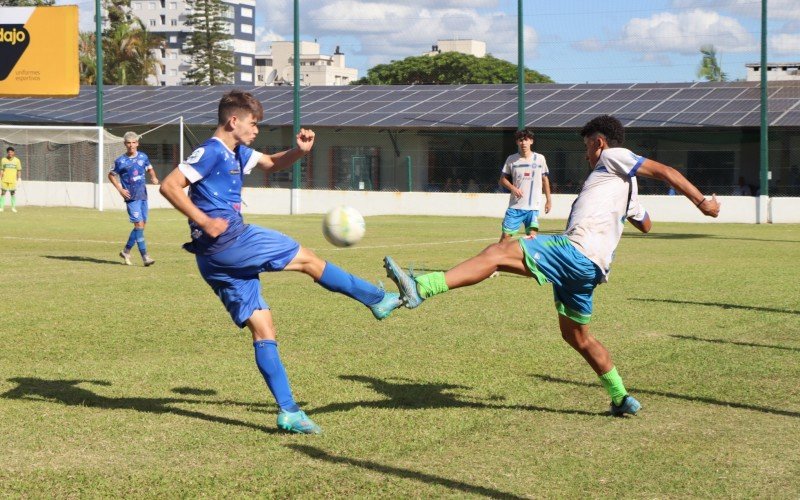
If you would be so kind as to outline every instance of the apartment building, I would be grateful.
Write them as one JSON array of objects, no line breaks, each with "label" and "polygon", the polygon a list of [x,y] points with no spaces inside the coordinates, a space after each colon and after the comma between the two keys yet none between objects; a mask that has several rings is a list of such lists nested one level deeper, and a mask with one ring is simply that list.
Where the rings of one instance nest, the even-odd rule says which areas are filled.
[{"label": "apartment building", "polygon": [[[183,52],[192,29],[185,24],[189,10],[188,2],[181,0],[131,0],[131,13],[141,19],[148,31],[162,35],[166,41],[165,47],[155,54],[160,62],[156,77],[151,77],[149,84],[165,86],[186,84],[185,76],[191,67],[191,58]],[[227,7],[226,18],[228,31],[233,37],[230,43],[234,53],[234,62],[236,69],[233,83],[250,85],[254,84],[255,43],[255,0],[224,0],[223,4]]]},{"label": "apartment building", "polygon": [[478,57],[484,57],[486,54],[486,43],[482,41],[470,39],[448,39],[444,40],[438,40],[436,44],[432,46],[431,51],[423,54],[424,55],[432,56],[447,52],[457,52]]},{"label": "apartment building", "polygon": [[[299,46],[300,58],[300,84],[304,86],[329,86],[348,85],[358,78],[358,69],[346,67],[345,56],[337,46],[333,55],[320,55],[320,45],[315,42],[301,41]],[[267,54],[258,54],[255,58],[255,85],[291,85],[294,80],[294,43],[289,41],[276,41],[271,43],[271,52]]]},{"label": "apartment building", "polygon": [[[767,63],[767,81],[780,81],[793,80],[800,81],[800,62],[794,62],[790,63],[785,62],[781,63]],[[746,81],[760,81],[761,77],[761,63],[751,63],[745,65],[747,69]]]}]

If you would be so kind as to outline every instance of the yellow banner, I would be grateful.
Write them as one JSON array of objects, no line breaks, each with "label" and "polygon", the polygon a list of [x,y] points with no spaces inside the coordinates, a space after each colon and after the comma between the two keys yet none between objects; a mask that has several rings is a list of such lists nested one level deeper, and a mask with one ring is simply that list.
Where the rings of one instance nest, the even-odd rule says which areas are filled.
[{"label": "yellow banner", "polygon": [[30,7],[0,7],[0,96],[45,96],[68,97],[79,95],[78,15],[78,7],[74,5],[64,6]]}]

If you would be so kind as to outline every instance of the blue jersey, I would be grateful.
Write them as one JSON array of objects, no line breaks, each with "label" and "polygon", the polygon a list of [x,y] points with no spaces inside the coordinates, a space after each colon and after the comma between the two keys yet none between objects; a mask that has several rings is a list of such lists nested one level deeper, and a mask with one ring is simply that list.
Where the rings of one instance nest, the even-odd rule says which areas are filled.
[{"label": "blue jersey", "polygon": [[229,225],[226,231],[216,238],[208,237],[196,223],[189,221],[191,235],[193,242],[191,250],[196,254],[209,255],[222,251],[232,244],[245,228],[241,214],[241,192],[244,175],[250,173],[262,155],[258,152],[244,145],[239,145],[232,151],[218,138],[212,137],[201,145],[178,167],[190,183],[189,196],[193,204],[210,217],[227,219]]},{"label": "blue jersey", "polygon": [[147,200],[147,195],[145,173],[148,168],[152,168],[149,158],[144,152],[137,152],[136,156],[130,157],[124,154],[116,159],[112,170],[118,177],[121,183],[122,187],[130,193],[130,197],[127,201]]}]

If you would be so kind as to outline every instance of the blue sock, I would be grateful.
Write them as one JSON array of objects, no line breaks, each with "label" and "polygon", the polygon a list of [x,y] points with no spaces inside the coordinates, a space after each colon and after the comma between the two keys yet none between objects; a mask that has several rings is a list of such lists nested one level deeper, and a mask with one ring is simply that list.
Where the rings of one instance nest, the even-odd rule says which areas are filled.
[{"label": "blue sock", "polygon": [[341,293],[358,301],[367,306],[376,304],[383,299],[385,292],[376,286],[343,270],[330,262],[326,262],[326,265],[318,282],[322,286],[328,290]]},{"label": "blue sock", "polygon": [[134,228],[129,235],[129,238],[126,244],[124,249],[125,253],[129,253],[132,248],[136,242],[137,237],[136,228]]},{"label": "blue sock", "polygon": [[146,243],[143,235],[144,229],[138,228],[133,231],[136,232],[136,241],[138,248],[140,252],[143,256],[147,254]]},{"label": "blue sock", "polygon": [[277,342],[273,340],[261,340],[254,342],[255,358],[257,366],[275,399],[281,409],[288,412],[296,412],[300,410],[293,397],[286,372],[281,362],[277,348]]}]

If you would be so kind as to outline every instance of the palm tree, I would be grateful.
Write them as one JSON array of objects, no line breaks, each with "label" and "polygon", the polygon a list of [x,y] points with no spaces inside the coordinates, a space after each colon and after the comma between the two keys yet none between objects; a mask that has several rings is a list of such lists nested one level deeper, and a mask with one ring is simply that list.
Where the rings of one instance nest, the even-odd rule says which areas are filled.
[{"label": "palm tree", "polygon": [[703,45],[700,49],[702,59],[696,75],[709,81],[727,81],[728,77],[726,73],[722,71],[721,67],[718,61],[716,50],[713,45]]},{"label": "palm tree", "polygon": [[97,73],[95,47],[95,34],[92,32],[83,32],[79,34],[79,60],[80,84],[85,85],[95,85]]},{"label": "palm tree", "polygon": [[148,76],[155,76],[158,64],[153,52],[160,49],[165,43],[163,38],[147,31],[140,21],[136,20],[131,23],[119,23],[104,34],[103,46],[105,63],[104,73],[106,83],[126,85],[146,85]]}]

